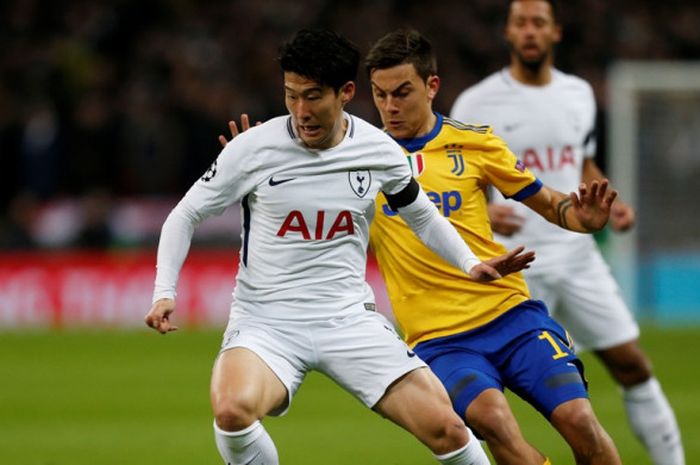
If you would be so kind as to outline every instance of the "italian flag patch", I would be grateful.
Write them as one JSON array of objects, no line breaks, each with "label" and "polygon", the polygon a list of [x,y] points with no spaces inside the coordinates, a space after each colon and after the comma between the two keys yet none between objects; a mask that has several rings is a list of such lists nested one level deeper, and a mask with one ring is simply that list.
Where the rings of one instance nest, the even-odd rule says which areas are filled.
[{"label": "italian flag patch", "polygon": [[425,168],[425,164],[424,157],[422,153],[414,153],[407,156],[408,162],[412,172],[414,178],[419,176],[423,172]]}]

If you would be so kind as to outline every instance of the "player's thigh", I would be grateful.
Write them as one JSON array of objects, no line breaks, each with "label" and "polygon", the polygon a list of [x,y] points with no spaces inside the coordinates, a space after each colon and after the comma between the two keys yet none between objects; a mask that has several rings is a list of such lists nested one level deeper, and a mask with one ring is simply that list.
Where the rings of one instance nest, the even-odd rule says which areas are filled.
[{"label": "player's thigh", "polygon": [[461,349],[454,345],[443,346],[432,344],[419,344],[415,349],[418,354],[428,360],[428,364],[447,392],[455,412],[462,418],[466,420],[466,413],[468,408],[481,393],[489,389],[503,390],[503,385],[499,371],[486,356],[467,349]]},{"label": "player's thigh", "polygon": [[577,345],[577,349],[601,350],[617,346],[636,339],[639,335],[639,328],[632,314],[621,296],[620,290],[607,265],[599,254],[595,253],[590,256],[572,272],[568,274],[560,289],[560,304],[554,316],[569,331]]},{"label": "player's thigh", "polygon": [[444,429],[446,425],[455,424],[461,424],[461,420],[452,409],[449,399],[442,385],[429,368],[425,367],[410,372],[403,376],[388,388],[384,395],[374,407],[374,410],[408,430],[419,436]]},{"label": "player's thigh", "polygon": [[406,374],[418,368],[425,367],[425,363],[403,342],[387,319],[378,313],[363,310],[357,314],[344,318],[332,319],[326,322],[315,324],[312,330],[314,337],[317,360],[313,368],[326,374],[367,406],[372,407],[378,402],[393,383]]},{"label": "player's thigh", "polygon": [[249,411],[259,418],[287,403],[287,389],[281,381],[272,370],[255,352],[243,347],[237,347],[222,352],[216,361],[213,369],[211,383],[211,392],[212,404],[215,411],[233,408]]},{"label": "player's thigh", "polygon": [[583,365],[571,348],[564,329],[550,318],[550,322],[543,322],[539,329],[528,332],[512,342],[511,352],[502,369],[502,375],[506,386],[541,412],[546,418],[550,418],[552,412],[560,405],[574,399],[588,398],[585,380],[583,376]]},{"label": "player's thigh", "polygon": [[216,392],[222,393],[232,398],[239,396],[257,396],[264,414],[282,415],[286,412],[308,369],[308,361],[311,357],[311,344],[307,337],[306,328],[301,325],[288,324],[277,328],[273,325],[247,318],[232,318],[225,332],[220,354],[215,364],[212,380],[212,400]]}]

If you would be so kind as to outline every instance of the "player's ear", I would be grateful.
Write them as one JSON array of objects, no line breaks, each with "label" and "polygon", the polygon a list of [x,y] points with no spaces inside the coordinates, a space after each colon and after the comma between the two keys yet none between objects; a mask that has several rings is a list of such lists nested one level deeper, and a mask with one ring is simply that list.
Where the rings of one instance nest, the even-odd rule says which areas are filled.
[{"label": "player's ear", "polygon": [[554,30],[552,42],[555,44],[559,43],[561,41],[563,33],[562,28],[559,24],[555,24],[554,26]]},{"label": "player's ear", "polygon": [[339,93],[342,105],[344,105],[348,103],[354,97],[356,88],[354,81],[348,81],[340,88]]},{"label": "player's ear", "polygon": [[426,81],[427,93],[429,99],[432,100],[435,98],[439,90],[440,84],[440,80],[439,76],[435,75],[431,75]]}]

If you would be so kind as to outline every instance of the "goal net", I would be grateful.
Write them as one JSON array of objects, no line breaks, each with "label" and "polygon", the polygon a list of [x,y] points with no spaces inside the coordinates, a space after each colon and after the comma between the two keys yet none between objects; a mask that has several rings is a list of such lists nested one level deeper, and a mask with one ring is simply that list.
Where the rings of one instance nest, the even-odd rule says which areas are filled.
[{"label": "goal net", "polygon": [[608,135],[609,145],[607,165],[611,179],[623,199],[637,209],[637,224],[633,231],[623,234],[609,234],[606,252],[628,302],[639,316],[656,321],[673,323],[700,322],[700,62],[619,62],[611,68],[608,78],[609,90]]}]

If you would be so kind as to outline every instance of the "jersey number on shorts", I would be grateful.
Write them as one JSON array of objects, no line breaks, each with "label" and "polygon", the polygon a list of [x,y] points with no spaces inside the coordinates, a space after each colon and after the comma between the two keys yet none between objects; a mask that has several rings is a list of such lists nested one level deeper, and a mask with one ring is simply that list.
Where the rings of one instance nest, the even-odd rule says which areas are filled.
[{"label": "jersey number on shorts", "polygon": [[551,357],[555,360],[569,356],[570,354],[562,350],[559,344],[555,338],[547,331],[542,331],[538,337],[539,340],[544,340],[548,341],[554,350],[555,354]]}]

